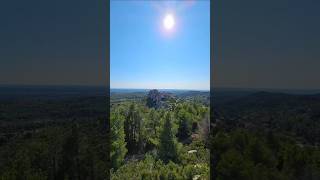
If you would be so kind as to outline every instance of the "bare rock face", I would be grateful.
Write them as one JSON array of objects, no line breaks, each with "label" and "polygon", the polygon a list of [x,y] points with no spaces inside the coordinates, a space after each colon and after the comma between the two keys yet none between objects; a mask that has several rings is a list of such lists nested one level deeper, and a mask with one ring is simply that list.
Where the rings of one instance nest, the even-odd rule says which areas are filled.
[{"label": "bare rock face", "polygon": [[170,108],[170,101],[175,101],[175,100],[171,93],[165,92],[159,92],[158,90],[154,89],[155,90],[150,90],[147,96],[147,101],[146,105],[150,108],[156,108],[154,109],[165,108]]},{"label": "bare rock face", "polygon": [[160,107],[161,103],[162,96],[160,92],[158,90],[154,89],[155,90],[150,90],[147,96],[147,105],[149,108],[153,108],[158,109]]}]

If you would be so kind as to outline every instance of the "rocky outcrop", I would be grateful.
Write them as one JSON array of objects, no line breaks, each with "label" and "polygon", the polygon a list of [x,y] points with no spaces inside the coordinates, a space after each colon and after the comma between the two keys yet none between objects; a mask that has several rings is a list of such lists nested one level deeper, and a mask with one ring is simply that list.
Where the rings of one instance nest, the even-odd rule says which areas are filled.
[{"label": "rocky outcrop", "polygon": [[150,90],[147,96],[147,104],[146,104],[149,108],[153,108],[158,109],[160,107],[161,103],[161,98],[162,100],[161,94],[158,90],[154,89],[155,90]]},{"label": "rocky outcrop", "polygon": [[165,101],[169,101],[174,98],[173,97],[171,93],[165,92],[159,92],[158,90],[154,89],[155,90],[150,90],[147,96],[147,101],[146,105],[150,108],[160,109],[158,108],[162,107],[165,108],[169,108],[169,104]]}]

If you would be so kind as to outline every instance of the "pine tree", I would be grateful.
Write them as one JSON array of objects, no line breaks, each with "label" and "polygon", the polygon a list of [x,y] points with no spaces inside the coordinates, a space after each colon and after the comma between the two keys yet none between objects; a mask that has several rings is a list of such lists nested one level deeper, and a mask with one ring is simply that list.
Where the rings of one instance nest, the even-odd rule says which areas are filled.
[{"label": "pine tree", "polygon": [[143,124],[143,119],[139,108],[135,103],[131,103],[129,107],[128,111],[126,114],[124,126],[125,130],[125,139],[127,143],[127,145],[128,153],[132,154],[141,152],[143,148],[143,142],[144,140],[143,135],[144,131]]},{"label": "pine tree", "polygon": [[78,165],[79,147],[79,138],[78,125],[74,123],[73,125],[72,123],[71,131],[67,136],[63,145],[62,146],[62,163],[60,166],[60,171],[59,173],[62,177],[59,178],[63,178],[67,176],[70,178],[75,178],[77,174]]},{"label": "pine tree", "polygon": [[172,116],[170,112],[168,112],[165,114],[165,118],[162,130],[160,135],[160,139],[159,156],[162,161],[166,163],[168,163],[171,159],[171,161],[176,162],[177,160],[177,150],[175,141],[175,137],[172,131]]},{"label": "pine tree", "polygon": [[149,122],[148,124],[149,128],[152,128],[152,131],[151,132],[153,136],[156,136],[157,132],[156,133],[156,128],[159,124],[159,121],[156,110],[155,109],[151,109],[150,113],[149,114]]},{"label": "pine tree", "polygon": [[124,128],[124,118],[121,114],[116,112],[116,113],[111,114],[110,122],[111,124],[111,143],[112,141],[111,148],[111,160],[112,168],[117,169],[122,163],[125,156],[127,152],[125,139]]},{"label": "pine tree", "polygon": [[181,110],[178,114],[179,122],[179,126],[177,136],[180,142],[181,141],[182,141],[190,137],[191,133],[190,123],[189,123],[191,119],[191,115],[187,112],[185,110]]}]

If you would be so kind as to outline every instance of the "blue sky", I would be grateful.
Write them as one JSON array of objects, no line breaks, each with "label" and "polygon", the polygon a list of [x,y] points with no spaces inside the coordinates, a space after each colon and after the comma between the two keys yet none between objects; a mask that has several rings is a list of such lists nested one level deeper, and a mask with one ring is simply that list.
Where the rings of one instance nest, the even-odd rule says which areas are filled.
[{"label": "blue sky", "polygon": [[[110,82],[111,88],[145,88],[150,89],[154,88],[161,89],[195,89],[208,90],[210,86],[210,1],[169,1],[165,2],[161,1],[111,1],[110,28]],[[163,23],[163,19],[168,13],[172,14],[175,20],[175,25],[172,30],[165,30]]]}]

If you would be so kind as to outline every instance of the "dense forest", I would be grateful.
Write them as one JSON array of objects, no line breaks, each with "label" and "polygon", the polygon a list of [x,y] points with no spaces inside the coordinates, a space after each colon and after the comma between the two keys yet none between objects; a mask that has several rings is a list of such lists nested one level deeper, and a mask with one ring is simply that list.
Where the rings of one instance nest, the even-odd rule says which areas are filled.
[{"label": "dense forest", "polygon": [[0,180],[22,180],[26,179],[35,180],[46,180],[75,179],[79,180],[86,179],[106,179],[109,175],[109,151],[106,122],[106,100],[105,93],[96,93],[96,90],[72,88],[58,90],[35,88],[19,88],[5,90],[3,87],[0,93],[0,166]]},{"label": "dense forest", "polygon": [[320,180],[320,151],[319,147],[320,129],[320,97],[318,94],[312,95],[297,95],[285,93],[257,92],[239,92],[219,93],[219,92],[214,95],[214,105],[213,120],[210,122],[212,127],[210,137],[211,163],[211,179],[247,179],[286,180]]},{"label": "dense forest", "polygon": [[12,90],[0,93],[0,173],[0,179],[75,179],[79,180],[86,179],[121,179],[208,179],[229,180],[233,179],[300,180],[320,180],[320,151],[319,147],[320,135],[320,94],[300,94],[261,92],[214,92],[214,99],[211,124],[209,120],[210,114],[209,92],[195,91],[131,91],[115,92],[111,91],[110,104],[110,135],[107,134],[106,99],[104,94],[89,93],[85,88],[79,93],[69,92],[65,94],[46,92],[22,95]]},{"label": "dense forest", "polygon": [[209,179],[209,151],[208,146],[209,124],[209,92],[160,92],[157,90],[152,90],[147,93],[115,93],[111,94],[111,116],[110,120],[111,132],[111,166],[111,179],[200,179]]}]

